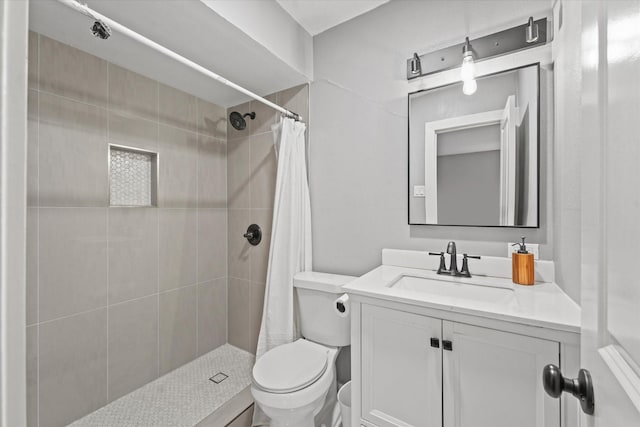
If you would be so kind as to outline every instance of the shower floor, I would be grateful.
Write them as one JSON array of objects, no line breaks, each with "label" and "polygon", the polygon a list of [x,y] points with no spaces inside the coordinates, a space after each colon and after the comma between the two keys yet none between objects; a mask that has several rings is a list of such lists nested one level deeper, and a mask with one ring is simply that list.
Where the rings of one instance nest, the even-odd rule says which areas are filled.
[{"label": "shower floor", "polygon": [[[253,402],[250,392],[251,372],[255,359],[254,355],[230,345],[226,344],[118,399],[71,424],[74,427],[109,427],[113,426],[140,427],[187,427],[224,426],[248,408]],[[209,379],[221,371],[228,377],[217,384]],[[219,376],[213,379],[219,380],[224,377]]]}]

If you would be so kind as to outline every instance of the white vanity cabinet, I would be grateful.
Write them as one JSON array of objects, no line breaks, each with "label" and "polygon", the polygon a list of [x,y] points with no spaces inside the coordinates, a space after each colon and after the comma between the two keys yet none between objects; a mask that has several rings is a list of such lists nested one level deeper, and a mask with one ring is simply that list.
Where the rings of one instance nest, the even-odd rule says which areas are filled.
[{"label": "white vanity cabinet", "polygon": [[398,426],[412,426],[441,427],[442,407],[442,353],[440,348],[431,347],[430,342],[432,338],[441,342],[442,320],[365,304],[362,308],[361,344],[362,342],[361,361],[362,417],[379,427]]},{"label": "white vanity cabinet", "polygon": [[399,427],[557,427],[561,426],[560,401],[547,396],[542,387],[541,378],[543,367],[550,363],[561,365],[559,342],[404,311],[371,304],[359,304],[359,340],[354,341],[354,353],[359,359],[359,373],[353,377],[361,384],[355,386],[360,395],[360,422],[362,426]]}]

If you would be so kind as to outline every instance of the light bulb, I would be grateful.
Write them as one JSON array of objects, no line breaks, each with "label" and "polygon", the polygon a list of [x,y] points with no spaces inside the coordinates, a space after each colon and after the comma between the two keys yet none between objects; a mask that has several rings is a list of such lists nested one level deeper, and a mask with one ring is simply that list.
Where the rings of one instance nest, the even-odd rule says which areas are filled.
[{"label": "light bulb", "polygon": [[463,93],[466,95],[471,95],[475,93],[477,89],[477,84],[475,79],[470,79],[472,80],[468,80],[464,81],[463,88]]},{"label": "light bulb", "polygon": [[461,77],[462,81],[467,81],[475,79],[475,66],[473,58],[473,53],[470,51],[466,51],[463,56],[463,59],[461,69]]}]

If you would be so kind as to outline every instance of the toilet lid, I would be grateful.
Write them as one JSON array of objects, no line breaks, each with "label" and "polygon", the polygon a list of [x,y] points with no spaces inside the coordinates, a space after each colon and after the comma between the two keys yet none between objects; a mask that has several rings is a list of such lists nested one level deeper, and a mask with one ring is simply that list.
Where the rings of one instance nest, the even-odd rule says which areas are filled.
[{"label": "toilet lid", "polygon": [[327,359],[328,349],[322,346],[300,338],[295,342],[279,346],[265,353],[255,364],[253,370],[254,383],[265,391],[273,393],[290,393],[304,388],[315,382],[327,369]]}]

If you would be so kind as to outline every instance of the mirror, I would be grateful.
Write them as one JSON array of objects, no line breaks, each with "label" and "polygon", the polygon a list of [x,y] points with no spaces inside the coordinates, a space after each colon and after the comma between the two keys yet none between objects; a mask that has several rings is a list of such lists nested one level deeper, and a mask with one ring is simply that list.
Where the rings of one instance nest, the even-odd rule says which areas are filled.
[{"label": "mirror", "polygon": [[463,95],[462,82],[409,94],[409,224],[514,227],[539,227],[539,177],[539,63],[494,74],[477,79],[477,91],[471,96]]}]

